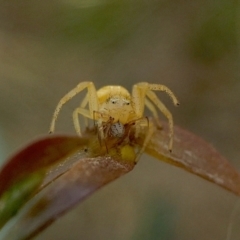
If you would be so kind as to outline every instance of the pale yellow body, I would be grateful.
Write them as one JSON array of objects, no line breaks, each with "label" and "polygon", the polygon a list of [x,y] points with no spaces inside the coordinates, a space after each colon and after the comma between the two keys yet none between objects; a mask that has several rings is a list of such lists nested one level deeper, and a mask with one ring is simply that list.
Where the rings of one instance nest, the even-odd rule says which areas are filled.
[{"label": "pale yellow body", "polygon": [[131,96],[129,92],[124,88],[120,86],[107,86],[102,88],[97,91],[97,96],[99,104],[99,109],[97,112],[102,113],[102,117],[99,118],[104,122],[108,121],[109,117],[113,117],[113,123],[120,121],[123,125],[129,122],[135,118],[134,109],[132,105]]},{"label": "pale yellow body", "polygon": [[[53,116],[50,128],[50,133],[54,132],[56,119],[61,108],[65,103],[77,94],[87,88],[88,90],[87,94],[78,108],[75,109],[73,113],[73,120],[76,131],[81,136],[81,131],[78,114],[86,118],[93,119],[98,122],[99,126],[103,123],[108,122],[110,118],[112,123],[119,122],[124,125],[132,121],[137,120],[143,117],[145,105],[151,111],[156,119],[158,118],[156,107],[166,116],[169,122],[169,133],[170,137],[169,146],[169,150],[172,150],[173,134],[173,119],[171,114],[169,111],[156,95],[154,91],[165,91],[172,99],[174,104],[178,105],[177,99],[171,90],[164,85],[156,84],[150,84],[146,82],[137,83],[133,86],[132,95],[124,88],[120,86],[106,86],[96,91],[93,82],[81,82],[61,99],[57,106]],[[149,133],[153,132],[153,129],[149,129]],[[150,125],[149,128],[153,128]],[[149,134],[148,138],[150,138],[150,134]]]}]

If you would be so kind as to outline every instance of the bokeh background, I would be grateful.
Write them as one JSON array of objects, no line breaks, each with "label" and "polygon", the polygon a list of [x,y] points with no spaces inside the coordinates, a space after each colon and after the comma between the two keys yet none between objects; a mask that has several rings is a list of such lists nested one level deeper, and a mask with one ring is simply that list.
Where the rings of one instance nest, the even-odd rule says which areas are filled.
[{"label": "bokeh background", "polygon": [[[0,154],[1,162],[22,146],[37,137],[47,133],[53,112],[60,98],[81,81],[92,80],[98,88],[105,85],[122,85],[129,89],[136,82],[145,81],[167,85],[178,97],[182,104],[176,109],[164,93],[158,93],[173,114],[176,124],[202,137],[212,144],[240,171],[239,147],[240,123],[240,0],[187,0],[183,1],[167,0],[63,0],[56,1],[32,0],[1,0],[0,5]],[[56,239],[85,240],[101,239],[132,240],[209,240],[225,240],[230,223],[233,228],[232,239],[240,239],[240,206],[237,210],[233,208],[240,202],[236,196],[208,182],[177,168],[158,161],[144,154],[134,171],[105,187],[58,220],[35,239],[40,240]],[[60,113],[56,128],[57,132],[74,133],[72,121],[72,112],[84,95],[80,95],[64,106]],[[235,215],[234,220],[229,219],[233,211]]]}]

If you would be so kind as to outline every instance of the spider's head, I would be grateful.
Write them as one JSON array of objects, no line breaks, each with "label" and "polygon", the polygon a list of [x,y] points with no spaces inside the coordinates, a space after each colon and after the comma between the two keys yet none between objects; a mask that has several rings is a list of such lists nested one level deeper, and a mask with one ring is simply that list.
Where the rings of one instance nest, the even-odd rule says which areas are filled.
[{"label": "spider's head", "polygon": [[127,108],[131,106],[131,96],[129,92],[124,88],[120,86],[107,86],[98,90],[97,94],[100,107],[103,106],[108,109],[125,108]]},{"label": "spider's head", "polygon": [[120,86],[107,86],[102,88],[97,92],[100,110],[100,112],[103,112],[114,118],[116,122],[117,121],[119,120],[124,123],[127,121],[129,115],[133,110],[132,104],[131,97],[130,93],[124,88]]},{"label": "spider's head", "polygon": [[115,95],[117,96],[113,96],[108,99],[107,100],[106,102],[110,109],[111,108],[129,108],[127,107],[131,105],[131,100],[120,95]]}]

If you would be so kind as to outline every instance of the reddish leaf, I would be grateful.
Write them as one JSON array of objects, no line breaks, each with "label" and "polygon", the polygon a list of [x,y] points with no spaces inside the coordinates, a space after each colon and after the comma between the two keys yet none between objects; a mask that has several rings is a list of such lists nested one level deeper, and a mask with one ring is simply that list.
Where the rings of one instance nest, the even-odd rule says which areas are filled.
[{"label": "reddish leaf", "polygon": [[46,138],[42,139],[30,144],[26,147],[21,150],[16,154],[8,159],[3,167],[0,172],[0,195],[13,184],[18,182],[22,178],[26,177],[25,176],[41,169],[47,168],[55,164],[65,158],[70,154],[80,148],[86,145],[86,139],[82,139],[78,137],[56,136],[49,136]]},{"label": "reddish leaf", "polygon": [[0,228],[12,217],[18,212],[21,206],[25,204],[30,197],[34,194],[40,185],[43,179],[43,172],[37,172],[32,174],[31,174],[22,179],[12,186],[6,191],[3,193],[0,199]]},{"label": "reddish leaf", "polygon": [[[48,138],[42,139],[31,144],[19,152],[7,161],[7,162],[0,171],[0,228],[13,216],[17,213],[20,208],[39,190],[40,185],[43,181],[50,167],[56,167],[56,164],[65,160],[67,156],[74,152],[78,149],[83,147],[86,143],[86,140],[75,137],[59,136],[49,137]],[[47,181],[45,180],[42,187],[54,178],[48,177]],[[64,169],[63,170],[54,176],[56,177],[62,173]]]},{"label": "reddish leaf", "polygon": [[[2,194],[0,197],[0,212],[4,213],[0,222],[3,227],[0,233],[0,239],[16,239],[25,239],[36,234],[66,211],[101,187],[133,169],[135,156],[134,148],[125,143],[120,144],[116,146],[115,141],[108,141],[108,152],[106,152],[106,147],[100,145],[96,133],[93,131],[86,134],[86,138],[58,136],[43,139],[31,144],[17,154],[5,165],[0,173],[0,179],[6,180],[6,187],[2,181]],[[5,222],[17,212],[17,216],[4,225]],[[38,191],[40,192],[34,196],[32,195]],[[8,173],[10,178],[6,179]],[[42,181],[41,188],[38,187]],[[25,204],[30,197],[32,198]]]},{"label": "reddish leaf", "polygon": [[168,150],[168,144],[169,138],[167,129],[167,124],[163,122],[163,129],[157,129],[152,137],[150,142],[145,150],[149,154],[159,159],[167,162],[173,165],[183,168],[188,171],[212,182],[236,194],[236,195],[240,195],[240,175],[235,168],[231,166],[229,162],[214,149],[210,144],[206,142],[202,139],[191,133],[178,127],[174,127],[174,136],[173,151],[171,154]]},{"label": "reddish leaf", "polygon": [[[111,157],[83,158],[83,152],[80,156],[78,155],[72,157],[80,159],[74,164],[70,170],[66,172],[29,201],[27,205],[20,211],[18,215],[7,224],[2,230],[0,236],[4,239],[15,239],[15,236],[18,236],[17,239],[27,239],[34,236],[46,227],[59,216],[94,192],[99,188],[128,172],[132,170],[134,166],[133,162],[122,162]],[[14,228],[14,232],[10,230]]]}]

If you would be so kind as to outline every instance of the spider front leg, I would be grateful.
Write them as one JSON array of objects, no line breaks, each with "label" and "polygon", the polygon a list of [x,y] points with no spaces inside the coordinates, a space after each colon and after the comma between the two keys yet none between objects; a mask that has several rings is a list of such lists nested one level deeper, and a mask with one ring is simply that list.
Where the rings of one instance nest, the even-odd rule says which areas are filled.
[{"label": "spider front leg", "polygon": [[[136,164],[138,162],[140,157],[144,151],[150,140],[153,134],[156,129],[153,123],[146,118],[147,122],[145,123],[145,129],[146,127],[149,129],[147,129],[143,144],[142,145],[141,149],[139,151],[135,160]],[[147,126],[146,124],[147,123]]]},{"label": "spider front leg", "polygon": [[89,112],[91,113],[96,110],[98,110],[99,105],[98,102],[96,90],[94,84],[91,82],[83,82],[79,84],[62,98],[58,104],[54,112],[50,127],[49,133],[53,133],[55,129],[55,123],[57,119],[59,113],[63,105],[64,104],[74,97],[74,96],[82,91],[86,88],[88,89],[89,107]]},{"label": "spider front leg", "polygon": [[85,117],[85,119],[88,118],[92,119],[94,117],[90,114],[89,110],[82,108],[78,107],[80,108],[76,108],[73,113],[73,121],[75,129],[77,133],[77,134],[81,136],[81,129],[79,121],[79,116],[77,115],[81,115]]},{"label": "spider front leg", "polygon": [[152,102],[150,101],[146,98],[145,99],[145,104],[147,108],[151,111],[156,121],[157,127],[160,129],[162,129],[162,125],[158,116],[157,110],[156,109]]},{"label": "spider front leg", "polygon": [[[88,103],[89,99],[89,98],[88,94],[86,94],[80,105],[80,108],[85,108]],[[88,117],[84,117],[85,127],[87,127],[88,129],[89,125]]]},{"label": "spider front leg", "polygon": [[[178,100],[170,89],[163,85],[157,84],[150,84],[146,82],[142,82],[135,85],[134,84],[132,95],[133,105],[137,116],[140,117],[143,115],[144,111],[144,103],[143,98],[144,100],[147,96],[156,106],[167,118],[169,122],[169,138],[170,136],[169,144],[169,148],[170,152],[172,150],[173,140],[173,119],[171,114],[167,108],[165,106],[159,99],[155,93],[151,90],[158,91],[163,91],[167,93],[171,98],[173,101],[174,105],[179,105]],[[145,103],[148,107],[153,113],[154,117],[156,117],[156,114],[154,110],[147,100]]]},{"label": "spider front leg", "polygon": [[[97,124],[98,133],[100,141],[104,139],[106,139],[109,134],[109,131],[112,124],[113,124],[114,118],[113,118],[109,115],[108,114],[97,111],[94,111],[93,114],[94,125]],[[103,119],[108,119],[108,121],[104,122]]]},{"label": "spider front leg", "polygon": [[169,145],[168,147],[170,152],[172,151],[173,141],[173,136],[174,132],[173,127],[173,118],[171,113],[166,107],[159,99],[156,94],[152,91],[148,90],[146,94],[149,98],[150,99],[154,102],[161,112],[165,115],[168,120],[169,124]]}]

